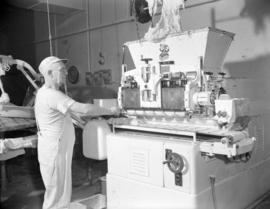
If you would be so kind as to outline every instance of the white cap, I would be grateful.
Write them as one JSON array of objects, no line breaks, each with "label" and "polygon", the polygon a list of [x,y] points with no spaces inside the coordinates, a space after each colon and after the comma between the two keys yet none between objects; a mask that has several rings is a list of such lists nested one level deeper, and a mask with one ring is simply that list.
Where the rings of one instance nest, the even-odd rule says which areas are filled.
[{"label": "white cap", "polygon": [[56,63],[61,62],[66,63],[67,61],[67,59],[61,59],[57,57],[53,56],[49,56],[51,57],[48,57],[42,60],[39,66],[39,70],[42,75],[45,75],[48,70],[53,70],[53,69],[52,65]]}]

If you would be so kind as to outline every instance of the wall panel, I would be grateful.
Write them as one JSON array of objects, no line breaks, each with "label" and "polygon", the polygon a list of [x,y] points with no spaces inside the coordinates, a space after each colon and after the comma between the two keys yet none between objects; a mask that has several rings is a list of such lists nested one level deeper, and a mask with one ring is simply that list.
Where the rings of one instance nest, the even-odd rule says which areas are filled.
[{"label": "wall panel", "polygon": [[96,27],[100,25],[101,23],[101,0],[88,0],[89,2],[89,18],[90,26],[92,27]]},{"label": "wall panel", "polygon": [[66,35],[64,34],[73,33],[82,30],[86,29],[87,25],[86,20],[86,11],[82,10],[83,11],[77,11],[77,12],[73,14],[61,15],[57,15],[55,16],[56,22],[56,28],[57,36]]},{"label": "wall panel", "polygon": [[130,1],[132,0],[111,0],[115,2],[116,6],[115,11],[116,9],[116,18],[117,20],[121,20],[125,19],[130,18]]},{"label": "wall panel", "polygon": [[[87,38],[85,33],[81,34],[80,34],[69,37],[59,39],[58,42],[58,56],[60,57],[67,58],[68,62],[67,67],[73,66],[77,67],[78,70],[80,74],[79,81],[74,85],[85,85],[85,72],[88,72],[88,62],[87,51],[88,49],[86,44],[87,42]],[[67,83],[71,86],[75,84]]]},{"label": "wall panel", "polygon": [[99,54],[102,50],[102,44],[101,46],[102,38],[102,31],[100,30],[94,30],[96,31],[91,31],[90,36],[90,41],[91,59],[91,67],[90,71],[93,72],[97,71],[99,68],[99,63],[101,56],[100,58]]},{"label": "wall panel", "polygon": [[115,1],[113,0],[100,0],[101,4],[100,11],[101,9],[101,23],[104,24],[109,24],[115,21]]}]

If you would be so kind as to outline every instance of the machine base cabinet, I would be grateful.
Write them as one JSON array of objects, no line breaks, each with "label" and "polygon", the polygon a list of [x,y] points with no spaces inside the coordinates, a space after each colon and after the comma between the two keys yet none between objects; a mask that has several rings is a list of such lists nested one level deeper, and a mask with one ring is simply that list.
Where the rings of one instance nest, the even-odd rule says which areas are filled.
[{"label": "machine base cabinet", "polygon": [[[226,161],[218,158],[205,158],[199,150],[200,139],[196,141],[186,137],[159,135],[134,132],[135,133],[120,132],[107,136],[108,162],[107,187],[107,208],[110,209],[214,209],[242,209],[246,208],[266,192],[270,187],[270,182],[268,179],[270,175],[270,157],[266,158],[260,153],[255,151],[249,161],[245,162]],[[168,158],[168,153],[174,153],[174,157]]]}]

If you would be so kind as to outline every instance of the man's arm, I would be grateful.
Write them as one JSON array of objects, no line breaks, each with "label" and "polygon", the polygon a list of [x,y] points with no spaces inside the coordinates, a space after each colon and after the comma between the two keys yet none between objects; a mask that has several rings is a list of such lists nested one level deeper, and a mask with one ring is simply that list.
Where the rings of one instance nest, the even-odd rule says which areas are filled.
[{"label": "man's arm", "polygon": [[97,106],[97,105],[90,104],[88,103],[83,103],[75,102],[70,106],[69,111],[73,114],[77,115],[94,116],[107,115],[111,115],[116,113],[116,108],[109,109]]}]

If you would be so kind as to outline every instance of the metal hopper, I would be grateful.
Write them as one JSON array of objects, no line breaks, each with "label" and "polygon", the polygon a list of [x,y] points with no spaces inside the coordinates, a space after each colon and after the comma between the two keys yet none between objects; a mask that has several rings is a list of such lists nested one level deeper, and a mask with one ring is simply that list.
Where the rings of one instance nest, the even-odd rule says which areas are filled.
[{"label": "metal hopper", "polygon": [[[125,45],[129,50],[132,60],[136,68],[145,63],[140,59],[145,58],[150,58],[153,60],[151,62],[157,63],[163,61],[174,61],[173,69],[184,72],[191,71],[201,68],[207,71],[218,72],[221,68],[226,54],[235,34],[227,32],[221,30],[210,28],[205,28],[203,29],[193,30],[178,34],[173,34],[163,39],[158,42],[143,41],[135,41],[126,43]],[[167,46],[168,51],[166,57],[162,57],[162,47]],[[131,62],[126,64],[132,64]]]}]

